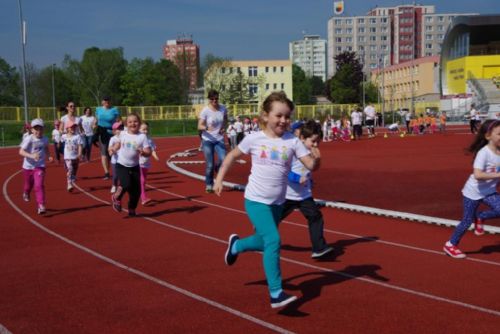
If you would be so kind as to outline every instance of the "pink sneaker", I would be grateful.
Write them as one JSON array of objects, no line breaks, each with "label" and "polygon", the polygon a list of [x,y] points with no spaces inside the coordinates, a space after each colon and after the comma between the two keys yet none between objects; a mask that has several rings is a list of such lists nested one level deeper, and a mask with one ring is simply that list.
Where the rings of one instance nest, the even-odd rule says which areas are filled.
[{"label": "pink sneaker", "polygon": [[450,243],[447,242],[443,248],[444,252],[448,255],[453,258],[457,258],[457,259],[466,257],[466,255],[455,246]]},{"label": "pink sneaker", "polygon": [[484,234],[485,233],[483,225],[483,221],[479,218],[477,218],[474,224],[474,234],[478,236],[480,236]]}]

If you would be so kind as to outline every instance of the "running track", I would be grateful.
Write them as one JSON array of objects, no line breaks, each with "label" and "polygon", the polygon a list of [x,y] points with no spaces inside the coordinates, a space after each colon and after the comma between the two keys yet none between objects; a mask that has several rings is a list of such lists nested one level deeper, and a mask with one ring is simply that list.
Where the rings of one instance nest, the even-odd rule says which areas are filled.
[{"label": "running track", "polygon": [[81,165],[78,182],[79,190],[69,195],[66,191],[63,167],[50,165],[47,172],[48,214],[42,217],[35,214],[35,204],[22,202],[22,177],[19,171],[21,161],[16,149],[2,149],[0,162],[2,189],[0,228],[0,333],[96,333],[181,333],[192,332],[215,333],[253,332],[340,333],[430,333],[443,332],[466,333],[496,333],[500,327],[500,256],[498,236],[486,235],[480,238],[467,233],[460,247],[469,254],[467,260],[454,260],[442,255],[441,248],[452,229],[323,208],[327,241],[336,249],[333,256],[321,261],[311,261],[306,223],[300,214],[294,213],[280,227],[282,238],[282,271],[286,290],[301,296],[298,302],[279,312],[270,308],[259,254],[243,254],[232,268],[225,267],[223,259],[228,234],[235,232],[245,236],[252,231],[243,210],[242,194],[237,191],[224,192],[221,198],[205,194],[202,183],[168,170],[163,162],[171,154],[197,146],[197,138],[157,139],[163,163],[154,165],[150,178],[150,196],[156,200],[155,206],[138,209],[142,216],[130,219],[111,210],[109,203],[109,183],[100,179],[102,172],[97,162]]}]

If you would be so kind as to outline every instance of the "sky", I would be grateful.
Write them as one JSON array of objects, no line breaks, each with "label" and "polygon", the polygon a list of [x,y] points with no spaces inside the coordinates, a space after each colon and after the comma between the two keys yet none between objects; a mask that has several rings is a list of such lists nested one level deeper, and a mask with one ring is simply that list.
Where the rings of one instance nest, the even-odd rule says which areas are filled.
[{"label": "sky", "polygon": [[[54,64],[60,66],[66,54],[80,60],[84,50],[90,47],[106,48],[123,47],[126,59],[151,57],[156,60],[162,59],[162,47],[167,41],[182,35],[191,36],[200,47],[201,58],[208,53],[235,60],[288,59],[288,42],[295,40],[300,40],[304,33],[319,35],[326,40],[328,19],[333,16],[333,0],[140,0],[21,0],[24,19],[27,23],[26,61],[40,68]],[[12,66],[21,66],[20,26],[18,0],[0,0],[0,56]],[[425,1],[416,1],[425,5],[435,5],[437,13],[468,13],[495,14],[500,12],[500,0],[455,0]],[[345,0],[345,16],[365,15],[370,8],[408,4],[414,1],[402,0]]]}]

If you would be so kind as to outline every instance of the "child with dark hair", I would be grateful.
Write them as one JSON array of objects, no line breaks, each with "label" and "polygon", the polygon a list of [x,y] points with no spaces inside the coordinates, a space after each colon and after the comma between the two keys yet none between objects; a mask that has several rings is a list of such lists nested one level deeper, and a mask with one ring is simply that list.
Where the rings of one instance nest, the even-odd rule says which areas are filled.
[{"label": "child with dark hair", "polygon": [[[324,223],[322,214],[312,195],[312,185],[311,172],[304,166],[300,160],[294,157],[292,161],[292,165],[291,170],[288,175],[288,182],[286,194],[286,200],[283,206],[283,211],[281,220],[285,219],[293,210],[299,209],[308,222],[310,240],[312,245],[312,258],[319,258],[333,251],[333,248],[328,246],[324,238],[323,233]],[[297,136],[306,148],[310,150],[317,147],[321,138],[321,126],[311,119],[298,128],[299,131]]]},{"label": "child with dark hair", "polygon": [[[461,221],[455,229],[450,239],[444,246],[444,252],[448,255],[454,258],[466,258],[465,254],[457,248],[461,239],[470,226],[474,223],[474,234],[479,235],[484,234],[483,220],[500,217],[500,196],[497,192],[496,188],[500,179],[500,120],[488,120],[482,125],[469,149],[470,152],[474,154],[473,172],[468,179],[462,190],[463,198],[463,217]],[[481,203],[485,204],[491,208],[491,210],[481,212],[477,215],[477,209]]]}]

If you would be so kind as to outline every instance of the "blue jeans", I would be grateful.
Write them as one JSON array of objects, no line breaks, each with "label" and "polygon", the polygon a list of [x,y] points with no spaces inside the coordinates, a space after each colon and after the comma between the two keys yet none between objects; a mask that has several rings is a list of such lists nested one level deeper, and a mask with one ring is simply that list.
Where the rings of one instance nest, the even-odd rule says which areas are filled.
[{"label": "blue jeans", "polygon": [[237,253],[252,251],[263,251],[263,265],[269,291],[271,293],[281,290],[282,286],[282,282],[280,266],[280,250],[281,242],[278,229],[278,225],[281,220],[283,205],[269,205],[245,199],[245,209],[252,224],[254,226],[255,234],[238,240],[235,246]]},{"label": "blue jeans", "polygon": [[86,157],[87,161],[91,161],[90,160],[92,145],[92,140],[93,136],[84,136],[83,155]]},{"label": "blue jeans", "polygon": [[[214,172],[218,171],[219,168],[226,155],[225,145],[223,141],[217,142],[213,142],[202,140],[202,147],[205,158],[206,167],[205,172],[205,182],[207,186],[213,186],[214,182]],[[217,153],[218,159],[217,164],[214,164],[214,153]]]},{"label": "blue jeans", "polygon": [[[450,240],[451,244],[457,246],[465,233],[468,229],[473,223],[476,217],[482,220],[491,219],[495,218],[500,217],[500,196],[498,193],[496,193],[489,195],[482,199],[477,200],[473,200],[463,196],[463,217],[461,221],[457,226],[454,231]],[[482,202],[491,208],[491,210],[483,211],[478,214],[476,214],[477,209]]]}]

